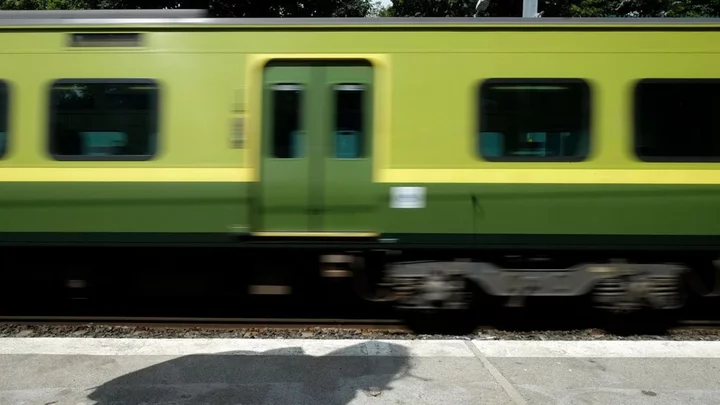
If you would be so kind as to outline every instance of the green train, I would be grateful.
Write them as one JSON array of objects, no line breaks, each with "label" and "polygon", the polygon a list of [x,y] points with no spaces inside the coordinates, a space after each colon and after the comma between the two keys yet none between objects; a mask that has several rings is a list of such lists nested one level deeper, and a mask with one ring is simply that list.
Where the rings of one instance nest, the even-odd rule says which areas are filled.
[{"label": "green train", "polygon": [[[321,277],[351,278],[362,297],[392,302],[401,309],[468,309],[474,290],[507,299],[537,296],[592,296],[598,308],[678,308],[688,292],[714,295],[717,273],[712,263],[720,250],[720,78],[720,20],[627,19],[209,19],[199,11],[147,11],[20,12],[0,14],[0,137],[0,242],[7,247],[46,245],[222,246],[243,249],[285,249],[314,257]],[[250,294],[281,294],[293,290],[279,278],[250,286]]]}]

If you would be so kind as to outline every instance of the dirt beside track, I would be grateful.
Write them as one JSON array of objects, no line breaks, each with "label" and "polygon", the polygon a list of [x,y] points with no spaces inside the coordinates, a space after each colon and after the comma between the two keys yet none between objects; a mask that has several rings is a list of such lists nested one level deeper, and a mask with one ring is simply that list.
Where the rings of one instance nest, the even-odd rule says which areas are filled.
[{"label": "dirt beside track", "polygon": [[210,324],[132,323],[120,324],[98,323],[81,323],[9,322],[0,324],[0,337],[69,337],[92,338],[203,338],[294,339],[451,339],[524,340],[692,340],[709,341],[720,340],[720,325],[710,325],[696,326],[690,325],[671,328],[664,333],[621,335],[594,328],[567,330],[531,330],[523,331],[503,330],[491,327],[481,327],[472,333],[464,335],[431,335],[415,334],[401,324],[394,325],[382,324],[351,324],[331,326],[325,325],[299,324],[294,325],[280,324]]}]

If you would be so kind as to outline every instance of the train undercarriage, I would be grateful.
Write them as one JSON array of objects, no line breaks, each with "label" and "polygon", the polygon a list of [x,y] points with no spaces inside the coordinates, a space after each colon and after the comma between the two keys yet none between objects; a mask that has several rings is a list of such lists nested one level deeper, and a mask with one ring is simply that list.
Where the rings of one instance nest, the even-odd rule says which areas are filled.
[{"label": "train undercarriage", "polygon": [[604,256],[598,253],[583,255],[576,252],[556,255],[496,254],[481,258],[465,257],[449,257],[424,260],[414,257],[403,257],[401,252],[374,253],[373,265],[368,266],[366,256],[349,254],[322,256],[326,261],[346,264],[342,271],[349,277],[353,277],[356,292],[368,300],[388,302],[416,324],[431,320],[453,322],[470,319],[473,311],[483,311],[482,304],[477,304],[480,295],[505,308],[526,308],[530,299],[585,298],[592,308],[616,319],[624,319],[628,322],[637,315],[649,313],[661,320],[669,321],[677,310],[682,309],[690,297],[720,297],[720,267],[713,261],[714,257],[705,253],[688,254],[659,258],[657,254],[636,255]]},{"label": "train undercarriage", "polygon": [[[713,254],[705,252],[662,254],[651,252],[640,254],[592,252],[559,252],[541,255],[536,252],[492,252],[480,256],[470,251],[409,250],[296,248],[292,249],[263,248],[250,251],[235,248],[159,249],[148,247],[134,250],[120,247],[107,248],[59,247],[46,249],[53,254],[5,247],[5,268],[9,270],[23,256],[43,260],[53,257],[57,260],[51,265],[28,265],[23,272],[4,272],[5,283],[33,293],[39,292],[41,281],[52,280],[54,288],[70,299],[86,298],[97,294],[93,289],[99,285],[111,286],[116,296],[126,300],[141,292],[151,295],[174,289],[207,296],[250,297],[281,301],[288,297],[304,295],[297,300],[317,299],[327,306],[351,296],[358,302],[374,303],[396,313],[413,325],[471,323],[462,327],[471,328],[475,313],[489,311],[489,306],[524,310],[538,300],[582,298],[592,309],[614,316],[634,315],[651,311],[661,317],[683,308],[690,297],[720,297],[720,273]],[[207,275],[203,283],[194,279],[201,274]],[[97,259],[92,261],[77,259],[91,256]],[[247,305],[238,300],[237,306]]]}]

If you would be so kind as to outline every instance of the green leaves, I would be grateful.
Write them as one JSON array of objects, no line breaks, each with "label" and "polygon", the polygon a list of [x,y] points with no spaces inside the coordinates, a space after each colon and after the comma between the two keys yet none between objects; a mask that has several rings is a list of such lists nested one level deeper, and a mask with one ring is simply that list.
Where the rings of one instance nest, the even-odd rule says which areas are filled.
[{"label": "green leaves", "polygon": [[[222,17],[358,17],[371,16],[394,17],[468,17],[474,15],[476,0],[393,0],[391,7],[383,7],[378,0],[0,0],[0,9],[11,10],[134,9],[183,8],[208,9],[213,16]],[[720,0],[539,0],[539,9],[545,17],[703,17],[720,16]],[[520,16],[522,12],[522,0],[493,0],[488,8],[481,16],[496,17]]]},{"label": "green leaves", "polygon": [[379,6],[370,0],[307,0],[303,1],[291,0],[167,0],[0,0],[0,9],[11,10],[24,10],[101,9],[147,9],[178,8],[209,9],[212,15],[219,17],[363,17],[369,14]]},{"label": "green leaves", "polygon": [[[543,17],[703,17],[720,16],[720,0],[539,0],[538,11],[543,12]],[[386,13],[391,16],[402,17],[446,17],[473,16],[476,0],[394,0],[392,5]],[[493,0],[488,8],[481,16],[494,17],[522,16],[522,0]]]}]

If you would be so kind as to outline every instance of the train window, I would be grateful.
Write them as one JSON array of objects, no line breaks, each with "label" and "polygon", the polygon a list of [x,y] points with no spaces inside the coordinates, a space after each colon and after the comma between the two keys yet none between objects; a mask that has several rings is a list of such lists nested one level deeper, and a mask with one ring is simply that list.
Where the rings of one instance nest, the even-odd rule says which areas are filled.
[{"label": "train window", "polygon": [[341,159],[350,159],[362,157],[363,153],[364,133],[364,98],[365,86],[353,84],[335,85],[335,123],[333,137],[333,146],[334,144],[333,157]]},{"label": "train window", "polygon": [[590,101],[588,84],[578,79],[490,79],[481,84],[479,98],[479,132],[477,146],[480,155],[485,159],[491,161],[580,161],[585,159],[589,152]]},{"label": "train window", "polygon": [[649,79],[639,81],[635,89],[635,154],[642,160],[652,162],[720,162],[720,117],[716,114],[720,108],[720,80],[704,79]]},{"label": "train window", "polygon": [[273,114],[272,115],[272,156],[276,158],[299,158],[303,156],[303,146],[306,132],[301,129],[302,101],[302,97],[303,87],[299,85],[289,84],[283,85],[276,85],[272,87]]},{"label": "train window", "polygon": [[51,89],[50,134],[50,152],[57,160],[148,160],[155,154],[157,145],[158,111],[158,86],[153,80],[129,80],[63,79],[55,82]]},{"label": "train window", "polygon": [[8,147],[8,138],[7,134],[8,130],[9,103],[8,96],[8,88],[5,82],[0,81],[0,158],[5,157]]}]

